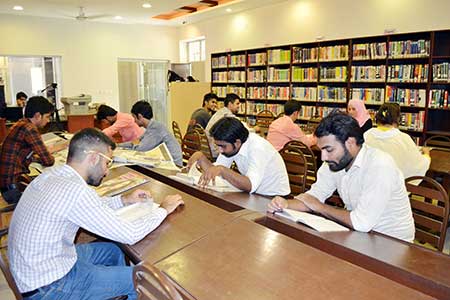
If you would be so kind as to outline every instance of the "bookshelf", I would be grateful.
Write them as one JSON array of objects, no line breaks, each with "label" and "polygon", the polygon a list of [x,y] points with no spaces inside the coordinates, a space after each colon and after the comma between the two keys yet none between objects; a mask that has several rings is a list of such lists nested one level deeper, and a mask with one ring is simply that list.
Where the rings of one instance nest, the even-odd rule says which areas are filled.
[{"label": "bookshelf", "polygon": [[276,115],[282,112],[284,102],[291,99],[302,102],[302,110],[297,121],[302,124],[311,118],[322,118],[336,109],[345,110],[349,99],[359,99],[364,101],[369,111],[374,115],[379,106],[386,102],[400,103],[402,112],[400,128],[422,142],[427,138],[437,134],[450,136],[450,105],[449,101],[450,85],[450,30],[407,33],[314,42],[226,52],[211,54],[211,90],[223,98],[229,92],[236,92],[242,99],[239,117],[252,120],[257,113],[263,110],[270,110]]}]

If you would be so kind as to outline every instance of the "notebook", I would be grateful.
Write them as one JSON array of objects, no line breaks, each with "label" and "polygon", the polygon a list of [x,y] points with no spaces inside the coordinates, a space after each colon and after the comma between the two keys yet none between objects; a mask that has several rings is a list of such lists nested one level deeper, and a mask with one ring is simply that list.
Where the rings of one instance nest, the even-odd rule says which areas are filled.
[{"label": "notebook", "polygon": [[286,218],[295,222],[302,223],[320,232],[330,232],[345,231],[349,231],[349,229],[335,222],[325,218],[310,213],[297,211],[290,209],[285,209],[281,212],[276,212],[275,214],[282,217]]}]

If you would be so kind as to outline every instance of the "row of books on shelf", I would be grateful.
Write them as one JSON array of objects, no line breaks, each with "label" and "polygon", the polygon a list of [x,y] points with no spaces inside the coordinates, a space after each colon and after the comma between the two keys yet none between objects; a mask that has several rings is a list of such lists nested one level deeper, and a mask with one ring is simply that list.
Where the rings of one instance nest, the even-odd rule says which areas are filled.
[{"label": "row of books on shelf", "polygon": [[265,82],[267,78],[267,70],[265,69],[257,69],[253,70],[251,69],[247,71],[247,82]]},{"label": "row of books on shelf", "polygon": [[409,65],[392,65],[388,67],[388,80],[391,82],[408,82],[412,83],[423,82],[427,82],[428,78],[428,65],[417,64],[415,65]]},{"label": "row of books on shelf", "polygon": [[284,50],[286,49],[273,49],[267,51],[268,53],[268,64],[280,64],[287,63],[289,64],[291,60],[291,53],[290,49]]},{"label": "row of books on shelf", "polygon": [[267,53],[265,52],[260,52],[262,53],[258,53],[248,54],[247,61],[248,59],[248,66],[254,66],[265,65],[267,62]]},{"label": "row of books on shelf", "polygon": [[414,89],[400,88],[392,86],[386,86],[386,98],[385,102],[399,103],[402,106],[425,107],[426,91],[425,89]]},{"label": "row of books on shelf", "polygon": [[267,98],[270,99],[284,100],[288,100],[290,96],[290,88],[288,87],[272,86],[268,86],[267,89]]},{"label": "row of books on shelf", "polygon": [[212,92],[216,94],[219,97],[223,98],[225,97],[227,93],[234,93],[238,95],[239,97],[244,98],[245,98],[246,93],[245,88],[246,87],[229,85],[227,86],[216,86],[212,87]]},{"label": "row of books on shelf", "polygon": [[336,45],[334,46],[320,47],[319,50],[319,61],[335,61],[348,60],[349,54],[349,49],[348,45]]},{"label": "row of books on shelf", "polygon": [[303,68],[294,66],[292,69],[292,81],[299,82],[312,82],[317,81],[318,75],[318,69],[313,67]]},{"label": "row of books on shelf", "polygon": [[385,96],[385,89],[383,88],[354,88],[350,89],[350,99],[356,99],[364,101],[367,104],[375,104],[380,105],[384,102]]},{"label": "row of books on shelf", "polygon": [[442,108],[447,109],[449,108],[448,103],[449,105],[448,98],[449,94],[448,90],[436,89],[434,90],[430,90],[429,99],[429,108]]},{"label": "row of books on shelf", "polygon": [[353,60],[366,60],[381,59],[385,59],[387,55],[387,43],[385,42],[378,42],[380,43],[376,43],[354,44],[353,47]]},{"label": "row of books on shelf", "polygon": [[430,41],[428,40],[421,39],[417,40],[392,41],[389,42],[389,58],[410,58],[425,57],[429,56],[430,52]]},{"label": "row of books on shelf", "polygon": [[318,47],[310,48],[293,47],[293,63],[302,63],[313,62],[317,62],[318,58]]},{"label": "row of books on shelf", "polygon": [[384,82],[386,77],[386,67],[385,65],[382,65],[378,66],[352,66],[351,76],[351,80],[353,81],[362,82]]},{"label": "row of books on shelf", "polygon": [[224,71],[222,72],[213,72],[212,74],[212,78],[213,82],[243,82],[243,84],[246,80],[245,71]]},{"label": "row of books on shelf", "polygon": [[345,66],[341,66],[337,67],[321,67],[320,70],[320,81],[346,81],[347,77],[347,67]]},{"label": "row of books on shelf", "polygon": [[450,63],[446,62],[443,63],[437,64],[433,64],[433,81],[436,82],[450,82],[450,67],[449,69]]},{"label": "row of books on shelf", "polygon": [[211,64],[213,69],[214,68],[237,67],[245,67],[246,65],[246,55],[244,54],[233,55],[227,54],[229,55],[224,55],[217,57],[212,57]]},{"label": "row of books on shelf", "polygon": [[290,78],[290,69],[280,69],[271,67],[269,68],[268,69],[268,76],[267,80],[270,82],[275,82],[279,81],[280,82],[289,82]]}]

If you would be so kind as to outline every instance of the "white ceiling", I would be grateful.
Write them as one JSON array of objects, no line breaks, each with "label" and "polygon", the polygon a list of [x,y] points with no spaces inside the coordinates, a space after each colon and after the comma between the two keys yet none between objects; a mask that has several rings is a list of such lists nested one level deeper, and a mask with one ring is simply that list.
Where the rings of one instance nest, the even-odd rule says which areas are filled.
[{"label": "white ceiling", "polygon": [[[108,15],[104,17],[83,21],[86,22],[105,22],[112,23],[145,24],[177,26],[186,23],[190,24],[203,20],[228,14],[231,12],[226,12],[226,8],[232,8],[232,13],[285,1],[287,0],[239,0],[234,3],[228,4],[190,15],[181,17],[174,20],[168,21],[153,19],[150,17],[187,5],[197,2],[197,0],[0,0],[0,14],[29,15],[43,17],[72,19],[78,22],[75,18],[78,15],[80,6],[84,7],[85,16]],[[24,11],[16,11],[12,9],[15,5],[19,5],[23,7]],[[142,7],[142,3],[149,3],[153,6],[147,9]],[[121,16],[123,20],[116,20],[114,16]]]}]

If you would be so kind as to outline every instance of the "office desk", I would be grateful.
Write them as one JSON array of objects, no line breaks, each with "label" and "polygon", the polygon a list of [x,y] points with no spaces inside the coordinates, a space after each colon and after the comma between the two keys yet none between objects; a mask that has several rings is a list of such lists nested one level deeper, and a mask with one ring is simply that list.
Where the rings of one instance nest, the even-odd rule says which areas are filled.
[{"label": "office desk", "polygon": [[290,299],[434,299],[426,295],[315,249],[247,220],[237,220],[157,263],[156,266],[168,275],[183,292],[191,295],[197,300],[246,299],[275,299],[279,300]]}]

